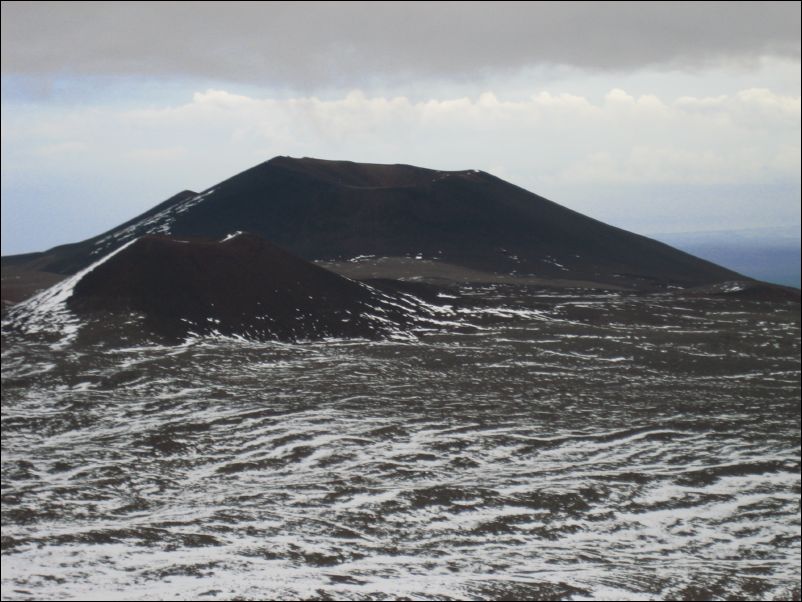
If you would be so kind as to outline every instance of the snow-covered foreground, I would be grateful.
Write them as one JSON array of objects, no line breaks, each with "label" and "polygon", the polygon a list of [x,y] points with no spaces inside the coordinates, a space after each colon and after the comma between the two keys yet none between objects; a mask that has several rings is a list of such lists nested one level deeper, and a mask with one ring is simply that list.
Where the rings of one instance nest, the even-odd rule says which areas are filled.
[{"label": "snow-covered foreground", "polygon": [[656,296],[579,295],[532,298],[486,287],[463,294],[510,299],[496,309],[461,310],[457,319],[475,322],[477,329],[423,334],[419,340],[348,341],[290,344],[199,337],[177,346],[56,346],[18,335],[4,337],[2,360],[2,595],[4,599],[417,599],[638,599],[787,598],[800,590],[800,361],[798,305]]}]

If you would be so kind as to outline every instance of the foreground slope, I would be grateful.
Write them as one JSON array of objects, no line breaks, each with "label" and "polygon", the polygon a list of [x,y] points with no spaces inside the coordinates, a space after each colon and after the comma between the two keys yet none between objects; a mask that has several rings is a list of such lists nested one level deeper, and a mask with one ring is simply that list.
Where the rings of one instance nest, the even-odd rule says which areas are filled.
[{"label": "foreground slope", "polygon": [[473,170],[446,172],[404,165],[385,165],[277,157],[241,173],[199,194],[184,191],[148,212],[98,237],[38,254],[8,259],[47,272],[72,274],[134,238],[148,234],[220,238],[232,231],[245,230],[259,235],[308,260],[346,260],[362,256],[385,257],[417,257],[491,274],[531,275],[544,278],[587,281],[633,288],[701,285],[744,278],[731,271],[661,243],[593,220],[484,172]]},{"label": "foreground slope", "polygon": [[131,316],[139,317],[148,331],[174,340],[192,334],[236,335],[256,339],[298,340],[331,337],[377,337],[398,334],[428,319],[427,305],[408,294],[395,294],[342,277],[299,258],[254,235],[237,233],[220,240],[179,239],[156,235],[148,235],[131,241],[77,274],[12,309],[3,325],[26,332],[75,331],[92,324],[104,331],[117,328]]}]

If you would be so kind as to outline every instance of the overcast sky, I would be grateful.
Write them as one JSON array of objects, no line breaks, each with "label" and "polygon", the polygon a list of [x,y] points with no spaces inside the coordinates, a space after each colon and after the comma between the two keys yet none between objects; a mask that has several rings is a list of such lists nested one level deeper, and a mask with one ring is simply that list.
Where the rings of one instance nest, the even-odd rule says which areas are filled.
[{"label": "overcast sky", "polygon": [[572,208],[612,224],[645,234],[781,226],[800,223],[800,3],[432,3],[52,3],[2,2],[2,254],[33,251],[95,235],[126,220],[185,188],[200,190],[277,154],[387,163],[407,163],[441,169],[483,169]]}]

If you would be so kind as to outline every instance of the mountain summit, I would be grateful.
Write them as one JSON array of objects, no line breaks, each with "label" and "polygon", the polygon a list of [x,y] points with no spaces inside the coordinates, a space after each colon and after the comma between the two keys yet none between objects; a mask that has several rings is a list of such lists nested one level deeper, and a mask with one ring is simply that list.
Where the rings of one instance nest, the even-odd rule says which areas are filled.
[{"label": "mountain summit", "polygon": [[344,261],[359,257],[423,259],[490,274],[516,274],[551,279],[581,281],[638,289],[671,286],[694,286],[745,278],[731,271],[648,238],[604,224],[479,170],[443,171],[405,165],[370,164],[303,158],[276,157],[222,182],[199,194],[185,190],[131,221],[86,241],[57,247],[43,253],[4,258],[4,265],[29,266],[41,273],[72,274],[136,237],[151,234],[219,239],[237,230],[252,232],[308,260]]}]

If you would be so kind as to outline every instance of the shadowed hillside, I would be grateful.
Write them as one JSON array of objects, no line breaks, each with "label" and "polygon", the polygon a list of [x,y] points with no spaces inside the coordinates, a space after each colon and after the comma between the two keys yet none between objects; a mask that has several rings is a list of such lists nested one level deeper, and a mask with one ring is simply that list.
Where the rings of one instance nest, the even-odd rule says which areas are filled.
[{"label": "shadowed hillside", "polygon": [[744,278],[740,275],[664,244],[593,220],[484,172],[473,170],[448,172],[403,165],[385,165],[277,157],[241,173],[199,194],[185,191],[111,231],[79,243],[57,247],[46,252],[3,258],[3,268],[70,275],[134,238],[148,234],[218,238],[239,229],[257,234],[308,260],[344,261],[357,257],[415,257],[488,274],[524,275],[542,278],[592,282],[627,288],[658,288],[670,285],[693,286]]}]

